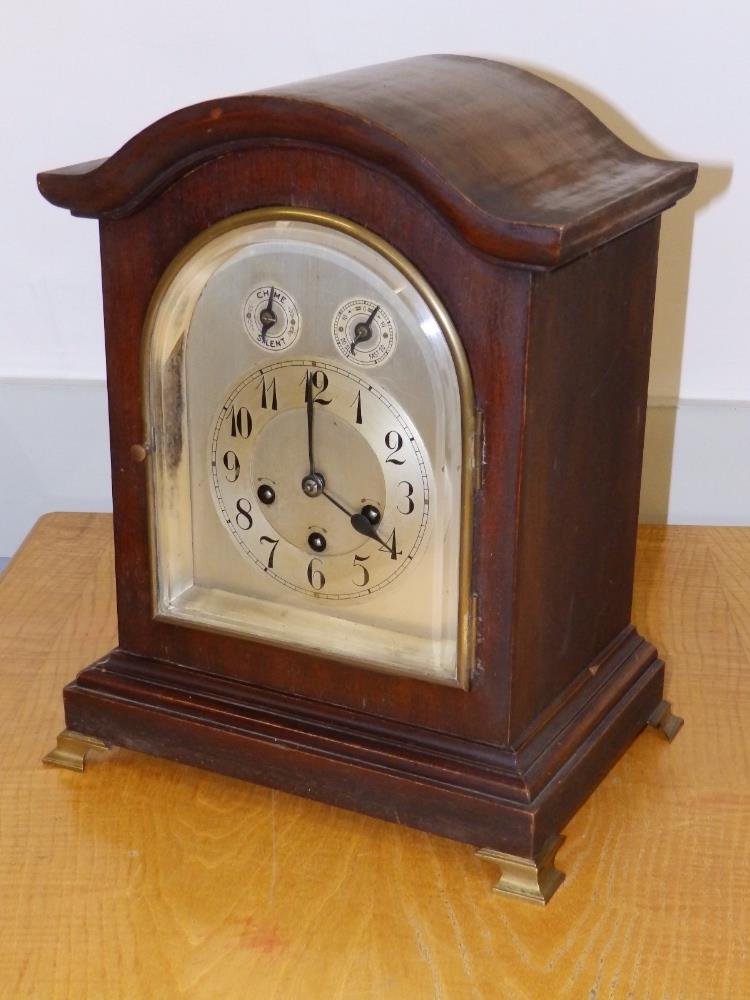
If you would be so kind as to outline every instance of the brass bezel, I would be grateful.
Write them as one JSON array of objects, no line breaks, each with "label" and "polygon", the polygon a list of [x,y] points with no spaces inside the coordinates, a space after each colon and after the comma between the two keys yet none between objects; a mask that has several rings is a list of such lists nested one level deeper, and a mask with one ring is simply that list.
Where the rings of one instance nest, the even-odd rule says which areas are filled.
[{"label": "brass bezel", "polygon": [[[153,457],[154,439],[150,373],[153,335],[159,308],[175,277],[202,248],[221,235],[247,225],[280,221],[295,221],[311,223],[340,231],[367,245],[389,261],[414,286],[430,308],[446,340],[456,372],[461,410],[462,463],[459,556],[459,594],[456,685],[468,691],[474,666],[477,622],[476,598],[471,592],[474,489],[481,461],[481,450],[477,445],[477,435],[480,424],[476,410],[473,383],[467,357],[453,323],[438,296],[421,274],[408,259],[383,238],[362,226],[345,218],[322,211],[284,206],[271,206],[238,213],[210,226],[186,244],[165,269],[152,296],[145,319],[141,361],[142,409],[150,461],[147,479],[149,519],[148,536],[150,555],[152,611],[155,619],[190,627],[188,623],[158,612],[157,556],[154,518],[156,490]],[[193,627],[236,635],[236,631],[196,622]],[[362,664],[362,669],[377,670],[368,664]]]}]

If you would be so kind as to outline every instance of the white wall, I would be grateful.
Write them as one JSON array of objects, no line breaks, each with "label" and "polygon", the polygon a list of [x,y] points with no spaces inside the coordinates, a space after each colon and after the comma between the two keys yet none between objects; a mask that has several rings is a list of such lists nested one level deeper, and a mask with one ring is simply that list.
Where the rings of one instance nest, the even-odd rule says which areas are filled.
[{"label": "white wall", "polygon": [[[703,169],[696,192],[665,218],[650,394],[665,408],[681,400],[715,400],[722,414],[719,424],[750,453],[746,409],[722,404],[750,400],[750,340],[741,299],[750,280],[750,266],[741,241],[750,210],[750,129],[746,126],[750,76],[746,47],[750,17],[744,4],[587,0],[525,4],[486,0],[439,4],[436,0],[383,0],[370,4],[325,0],[310,4],[292,0],[257,5],[243,0],[129,2],[28,0],[5,9],[0,42],[0,85],[5,101],[2,165],[6,238],[0,244],[3,306],[0,319],[0,387],[6,413],[14,404],[11,381],[104,378],[96,223],[74,219],[44,202],[35,190],[36,171],[106,155],[141,128],[167,112],[196,101],[421,52],[452,51],[496,57],[527,66],[570,89],[628,142],[647,152],[700,161]],[[659,434],[650,435],[648,467],[659,471],[658,499],[648,517],[670,510],[674,519],[750,521],[750,491],[737,497],[736,464],[747,460],[740,454],[718,468],[710,508],[695,510],[693,482],[700,479],[706,445],[714,457],[720,453],[699,419],[680,446],[688,476],[664,481],[664,468],[670,466],[674,435],[662,419]],[[63,467],[91,485],[90,493],[54,486],[40,466],[32,440],[16,425],[11,448],[3,428],[0,444],[0,554],[16,544],[25,520],[18,488],[18,452],[25,454],[25,474],[48,485],[45,502],[61,507],[73,497],[83,506],[100,506],[107,489],[107,465],[96,465],[87,427],[60,448],[71,450]],[[32,381],[25,386],[40,407],[48,394]]]}]

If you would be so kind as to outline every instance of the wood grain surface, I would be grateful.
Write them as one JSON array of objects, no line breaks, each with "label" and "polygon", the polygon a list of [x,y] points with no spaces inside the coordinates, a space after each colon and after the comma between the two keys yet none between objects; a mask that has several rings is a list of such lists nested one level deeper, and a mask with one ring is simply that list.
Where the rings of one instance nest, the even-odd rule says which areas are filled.
[{"label": "wood grain surface", "polygon": [[76,215],[113,219],[129,215],[199,164],[236,149],[255,149],[272,144],[311,146],[358,157],[400,179],[446,217],[465,240],[487,254],[530,264],[557,265],[582,254],[662,212],[693,189],[698,165],[647,157],[624,144],[568,92],[518,67],[468,56],[426,55],[352,70],[265,91],[203,102],[170,114],[138,133],[110,158],[42,173],[37,177],[41,193],[54,204],[69,208]]},{"label": "wood grain surface", "polygon": [[84,775],[46,768],[39,762],[62,725],[61,686],[116,641],[111,525],[106,515],[60,514],[43,518],[0,579],[2,786],[0,790],[0,995],[4,998],[221,998],[387,1000],[431,998],[740,998],[750,996],[750,869],[747,852],[750,805],[750,529],[645,527],[640,530],[634,620],[668,658],[667,693],[687,724],[672,746],[650,731],[643,734],[568,826],[558,861],[568,878],[546,911],[493,895],[496,872],[461,844],[195,769],[120,750],[91,756]]}]

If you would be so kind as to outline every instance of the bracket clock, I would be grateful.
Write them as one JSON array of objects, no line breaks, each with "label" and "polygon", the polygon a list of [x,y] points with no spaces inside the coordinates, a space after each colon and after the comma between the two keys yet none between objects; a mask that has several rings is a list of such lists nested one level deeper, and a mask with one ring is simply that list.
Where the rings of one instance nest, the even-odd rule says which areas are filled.
[{"label": "bracket clock", "polygon": [[117,745],[234,775],[470,843],[501,866],[500,890],[544,902],[563,878],[553,865],[562,827],[649,721],[671,736],[680,723],[662,699],[664,664],[631,624],[631,599],[660,213],[693,188],[696,166],[645,157],[623,144],[571,95],[525,71],[484,59],[429,55],[188,107],[149,126],[108,159],[38,175],[46,199],[100,223],[111,444],[119,645],[64,688],[66,728],[47,761],[81,769],[87,748]]}]

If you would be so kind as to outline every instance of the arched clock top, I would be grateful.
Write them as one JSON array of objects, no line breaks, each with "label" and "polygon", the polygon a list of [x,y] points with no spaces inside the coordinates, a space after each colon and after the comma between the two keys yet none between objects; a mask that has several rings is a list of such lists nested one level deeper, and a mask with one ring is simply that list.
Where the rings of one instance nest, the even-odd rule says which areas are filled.
[{"label": "arched clock top", "polygon": [[316,145],[358,157],[400,178],[445,216],[467,242],[483,252],[508,261],[546,267],[559,265],[660,213],[692,189],[698,172],[695,164],[655,159],[634,151],[607,129],[586,107],[562,89],[530,73],[508,64],[463,56],[429,55],[358,69],[284,87],[197,104],[166,116],[140,132],[109,158],[39,174],[39,190],[52,203],[70,209],[74,215],[111,219],[128,216],[189,170],[230,150],[278,143]]}]

